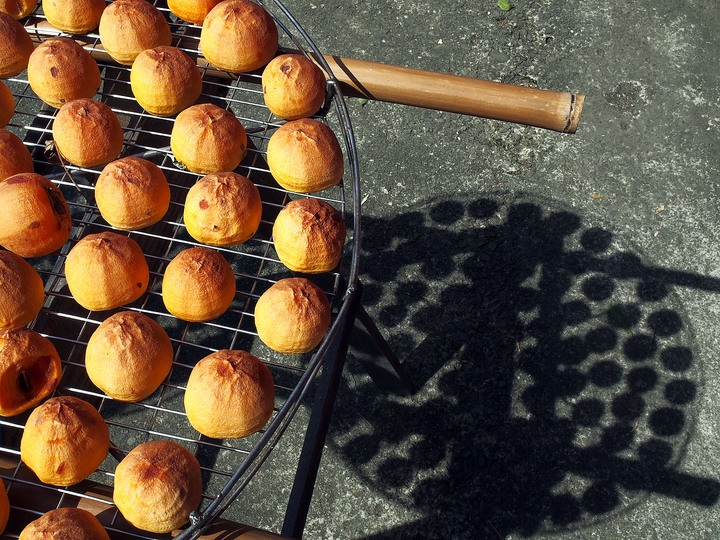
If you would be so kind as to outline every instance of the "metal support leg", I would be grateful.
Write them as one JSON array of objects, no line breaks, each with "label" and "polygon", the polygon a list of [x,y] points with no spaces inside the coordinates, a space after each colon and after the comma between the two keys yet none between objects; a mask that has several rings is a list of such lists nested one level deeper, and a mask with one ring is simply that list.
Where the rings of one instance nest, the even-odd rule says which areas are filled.
[{"label": "metal support leg", "polygon": [[[413,383],[404,367],[398,359],[364,307],[359,303],[357,313],[357,320],[363,328],[354,325],[351,341],[351,347],[353,354],[362,364],[370,376],[380,388],[401,395],[411,395],[414,391]],[[362,288],[360,284],[358,288],[361,293]]]},{"label": "metal support leg", "polygon": [[331,417],[347,354],[350,334],[359,303],[359,294],[354,294],[348,316],[324,364],[319,379],[308,425],[282,529],[282,536],[301,539],[308,513],[325,441],[328,431]]},{"label": "metal support leg", "polygon": [[[413,390],[412,383],[407,373],[370,317],[362,306],[360,300],[362,288],[359,283],[349,310],[349,315],[340,330],[320,374],[313,404],[282,529],[282,536],[300,539],[303,533],[326,438],[346,359],[351,340],[362,342],[364,350],[370,341],[383,356],[362,354],[362,363],[377,383],[376,372],[382,369],[381,364],[383,357],[395,373],[395,380],[400,382],[403,392],[410,394]],[[361,333],[357,325],[358,320],[366,333]]]}]

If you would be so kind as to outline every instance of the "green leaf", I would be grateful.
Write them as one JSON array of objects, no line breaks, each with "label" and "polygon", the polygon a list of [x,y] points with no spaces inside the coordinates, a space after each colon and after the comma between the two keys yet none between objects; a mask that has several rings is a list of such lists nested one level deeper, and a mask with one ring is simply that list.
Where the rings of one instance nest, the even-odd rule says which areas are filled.
[{"label": "green leaf", "polygon": [[497,5],[504,11],[508,11],[512,8],[512,4],[507,0],[498,0]]},{"label": "green leaf", "polygon": [[367,98],[359,98],[358,101],[361,107],[368,103],[369,99]]}]

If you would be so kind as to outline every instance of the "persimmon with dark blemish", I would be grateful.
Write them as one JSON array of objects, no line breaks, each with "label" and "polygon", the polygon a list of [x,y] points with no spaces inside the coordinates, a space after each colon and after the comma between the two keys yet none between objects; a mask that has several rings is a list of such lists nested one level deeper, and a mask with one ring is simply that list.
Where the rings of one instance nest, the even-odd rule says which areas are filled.
[{"label": "persimmon with dark blemish", "polygon": [[158,466],[149,463],[145,469],[143,469],[139,476],[141,480],[146,481],[155,478],[162,478],[166,470]]},{"label": "persimmon with dark blemish", "polygon": [[52,107],[59,108],[65,103],[80,98],[92,98],[97,92],[102,82],[99,66],[91,54],[78,43],[68,37],[50,37],[38,45],[29,58],[27,69],[27,80],[34,93],[43,101]]},{"label": "persimmon with dark blemish", "polygon": [[249,179],[235,172],[211,173],[197,181],[190,189],[186,197],[183,216],[187,231],[195,240],[209,245],[224,246],[238,245],[251,239],[259,227],[262,215],[262,203],[258,189]]},{"label": "persimmon with dark blemish", "polygon": [[59,249],[68,241],[72,226],[70,212],[62,192],[46,177],[33,173],[21,173],[0,182],[0,206],[3,210],[0,214],[0,245],[9,250],[23,257],[37,257],[47,255]]},{"label": "persimmon with dark blemish", "polygon": [[23,327],[0,331],[0,416],[14,416],[37,405],[56,388],[62,373],[62,367],[58,353],[51,341],[36,331]]}]

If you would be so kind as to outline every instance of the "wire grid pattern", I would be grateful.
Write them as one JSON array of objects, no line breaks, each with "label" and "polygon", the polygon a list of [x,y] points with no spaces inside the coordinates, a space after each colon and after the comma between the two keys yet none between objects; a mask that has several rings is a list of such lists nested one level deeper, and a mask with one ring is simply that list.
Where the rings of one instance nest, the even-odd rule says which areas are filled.
[{"label": "wire grid pattern", "polygon": [[[204,491],[200,514],[192,516],[195,526],[209,514],[224,509],[248,481],[285,430],[322,363],[323,355],[343,313],[342,305],[353,276],[348,277],[347,263],[333,273],[309,277],[325,291],[334,309],[334,325],[315,354],[281,356],[262,345],[254,329],[253,308],[258,297],[277,280],[292,275],[277,258],[272,247],[272,224],[276,215],[290,199],[302,196],[285,191],[272,179],[265,161],[265,147],[271,133],[284,122],[274,117],[264,105],[259,73],[236,75],[221,72],[206,64],[199,53],[200,28],[177,19],[163,4],[156,3],[171,25],[173,44],[196,59],[203,75],[203,92],[198,102],[214,103],[233,111],[248,133],[248,154],[236,171],[248,177],[258,187],[263,204],[262,222],[254,238],[236,248],[217,248],[231,264],[238,284],[232,307],[219,318],[206,323],[188,323],[172,317],[164,307],[160,291],[164,268],[179,251],[200,244],[187,234],[182,222],[183,202],[189,188],[202,176],[182,169],[173,159],[169,143],[174,117],[162,118],[146,113],[136,102],[129,88],[129,68],[109,61],[97,34],[74,36],[99,61],[103,82],[96,98],[112,106],[124,129],[123,156],[143,157],[161,167],[172,189],[170,208],[162,221],[146,229],[122,232],[140,243],[150,268],[150,282],[146,293],[137,301],[110,312],[89,312],[77,304],[69,293],[63,274],[64,260],[71,247],[85,235],[113,229],[102,219],[94,203],[94,181],[103,167],[83,168],[57,162],[47,149],[56,110],[44,104],[30,89],[25,73],[5,81],[15,97],[16,113],[7,128],[19,135],[30,149],[37,172],[49,178],[62,189],[71,210],[73,228],[70,241],[57,253],[31,261],[45,281],[46,299],[41,313],[30,326],[51,339],[63,362],[63,376],[55,395],[74,395],[95,405],[108,423],[112,447],[104,463],[88,480],[107,487],[107,493],[88,492],[88,481],[65,489],[43,485],[20,461],[19,443],[29,411],[15,417],[0,419],[1,437],[2,477],[10,493],[30,486],[43,489],[42,501],[34,499],[31,507],[12,507],[29,522],[51,508],[77,504],[78,500],[107,504],[116,464],[136,445],[151,440],[172,440],[186,446],[199,460],[203,474]],[[261,358],[271,370],[276,384],[276,408],[265,430],[239,440],[212,440],[198,434],[186,419],[183,404],[184,387],[191,369],[200,358],[220,349],[246,349]],[[85,344],[99,324],[112,313],[124,310],[138,310],[159,322],[170,336],[175,352],[172,371],[156,393],[136,404],[115,402],[91,384],[84,370]],[[355,155],[354,143],[337,111],[337,101],[343,102],[329,87],[327,102],[316,118],[328,123],[345,140],[346,176],[339,186],[311,195],[333,204],[348,221],[356,212],[344,185],[358,182],[351,163]],[[64,34],[47,25],[40,7],[25,22],[26,29],[36,41]],[[294,49],[300,43],[278,18],[282,46],[285,38]],[[108,531],[112,534],[115,526],[128,535],[123,519],[115,509]],[[151,538],[135,530],[130,536]]]}]

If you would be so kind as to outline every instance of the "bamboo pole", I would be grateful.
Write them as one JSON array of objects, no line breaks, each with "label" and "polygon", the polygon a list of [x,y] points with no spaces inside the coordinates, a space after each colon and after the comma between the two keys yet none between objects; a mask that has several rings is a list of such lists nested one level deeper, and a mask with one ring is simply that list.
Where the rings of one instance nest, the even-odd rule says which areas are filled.
[{"label": "bamboo pole", "polygon": [[585,95],[539,89],[391,65],[374,62],[323,55],[335,77],[354,95],[386,102],[415,106],[529,125],[567,133],[575,133],[579,123]]}]

